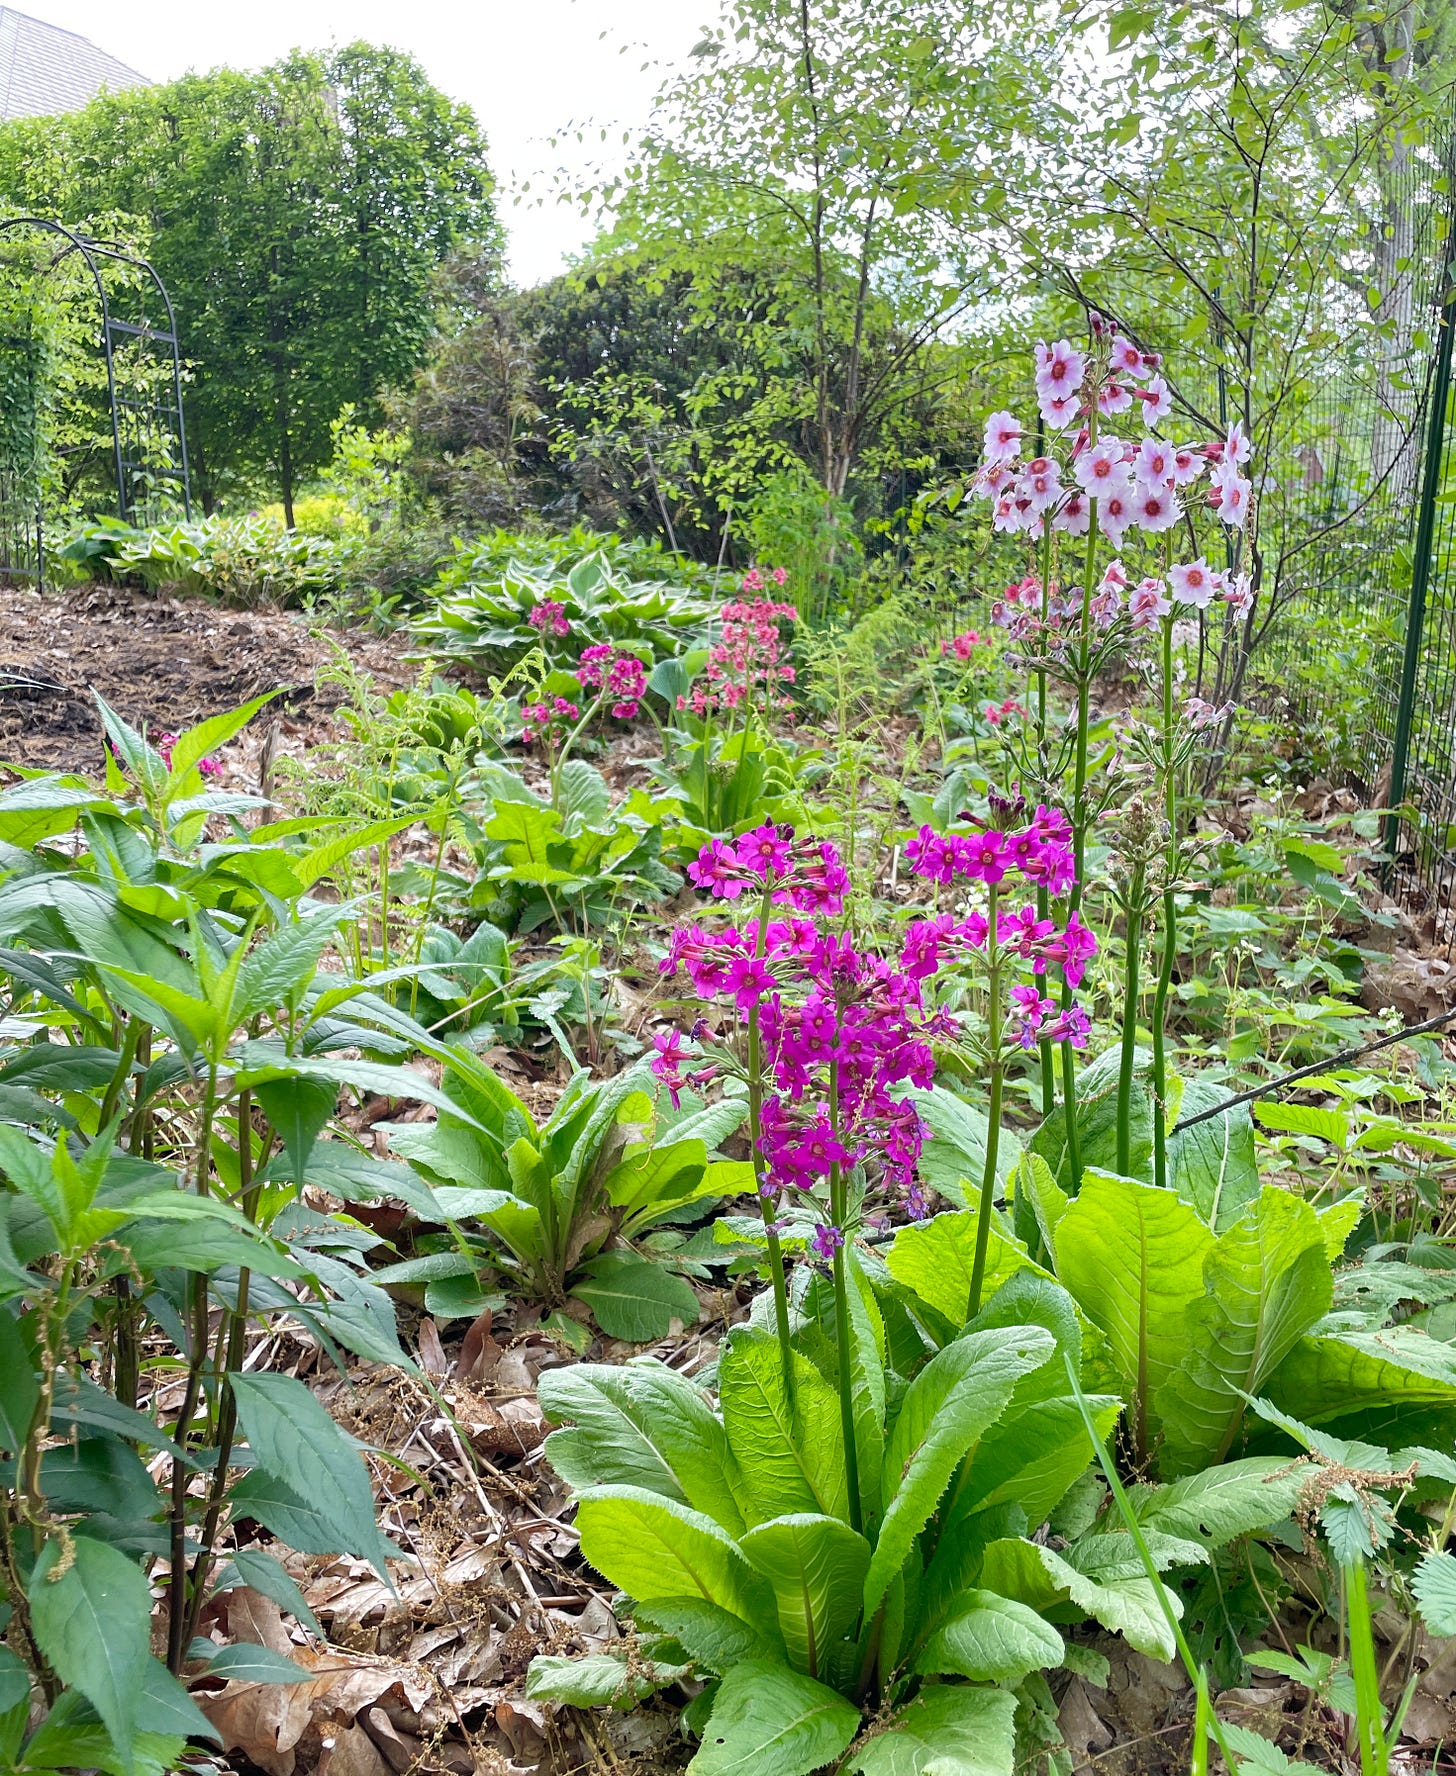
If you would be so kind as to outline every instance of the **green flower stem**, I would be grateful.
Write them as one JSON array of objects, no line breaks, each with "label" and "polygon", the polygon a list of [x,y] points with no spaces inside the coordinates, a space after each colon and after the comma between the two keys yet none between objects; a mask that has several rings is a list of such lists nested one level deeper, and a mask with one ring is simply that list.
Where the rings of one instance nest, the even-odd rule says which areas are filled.
[{"label": "green flower stem", "polygon": [[[764,1193],[764,1169],[761,1149],[763,1086],[759,1008],[756,1003],[747,1014],[747,1056],[750,1144],[757,1199],[765,1229],[774,1302],[776,1328],[788,1397],[793,1398],[793,1353],[790,1326],[787,1285],[783,1253],[768,1198]],[[755,957],[764,955],[772,891],[766,881],[759,909]]]},{"label": "green flower stem", "polygon": [[[833,1226],[840,1231],[841,1243],[835,1248],[832,1265],[841,1421],[851,1528],[858,1534],[863,1531],[853,1400],[853,1372],[847,1272],[847,1192],[841,1166],[836,1161],[830,1168],[830,1215]],[[839,1131],[838,1065],[830,1067],[830,1125],[837,1141]]]},{"label": "green flower stem", "polygon": [[[1087,1435],[1124,1526],[1132,1540],[1187,1675],[1198,1696],[1196,1731],[1211,1733],[1222,1754],[1228,1771],[1236,1771],[1240,1766],[1223,1737],[1221,1724],[1209,1701],[1206,1670],[1195,1657],[1162,1582],[1142,1528],[1105,1443],[1096,1428],[1072,1357],[1064,1353],[1064,1361],[1071,1391],[1077,1402]],[[1189,1768],[1194,1776],[1207,1770],[1206,1739],[1194,1746]]]},{"label": "green flower stem", "polygon": [[[1048,1120],[1054,1114],[1056,1090],[1053,1044],[1044,1038],[1039,1044],[1041,1083],[1041,1105],[1043,1118]],[[1048,677],[1046,668],[1044,664],[1036,670],[1037,687],[1036,698],[1037,717],[1036,724],[1038,771],[1040,777],[1046,756],[1047,692]],[[1048,525],[1043,541],[1041,582],[1042,594],[1042,621],[1046,620],[1052,568],[1053,533]],[[1045,920],[1050,914],[1050,898],[1045,885],[1039,885],[1037,891],[1038,919]]]},{"label": "green flower stem", "polygon": [[[1088,732],[1090,719],[1091,597],[1097,533],[1097,499],[1089,497],[1089,522],[1083,572],[1080,633],[1078,654],[1077,728],[1074,785],[1071,810],[1075,876],[1069,898],[1069,913],[1079,911],[1083,898],[1087,825],[1086,788],[1088,769]],[[1079,1187],[1082,1169],[1078,1125],[1076,1058],[1069,1040],[1061,1044],[1065,1132],[1069,1191],[1074,1194]],[[1095,446],[1097,439],[1097,410],[1095,400],[1091,404],[1088,418],[1089,446]],[[1063,980],[1062,1009],[1067,1010],[1072,1002],[1072,987]]]},{"label": "green flower stem", "polygon": [[1131,1100],[1135,1055],[1143,913],[1144,871],[1141,865],[1134,871],[1126,907],[1126,943],[1123,1008],[1117,1113],[1117,1171],[1124,1176],[1130,1175],[1131,1147]]},{"label": "green flower stem", "polygon": [[968,1318],[973,1318],[980,1308],[997,1180],[997,1165],[1005,1067],[1002,1052],[1001,962],[998,937],[998,889],[994,885],[989,889],[988,944],[989,979],[988,1040],[990,1063],[988,1118],[985,1161],[980,1196],[976,1244],[968,1303]]},{"label": "green flower stem", "polygon": [[1178,856],[1177,793],[1173,755],[1174,732],[1173,721],[1172,612],[1163,619],[1162,653],[1163,733],[1165,788],[1165,814],[1169,831],[1165,887],[1162,899],[1162,920],[1160,965],[1152,1015],[1152,1084],[1154,1131],[1154,1182],[1160,1189],[1167,1186],[1167,1114],[1166,1017],[1173,965],[1176,953],[1177,915],[1175,888]]},{"label": "green flower stem", "polygon": [[606,701],[607,693],[605,685],[565,740],[552,766],[550,776],[551,806],[557,808],[561,771],[576,742]]}]

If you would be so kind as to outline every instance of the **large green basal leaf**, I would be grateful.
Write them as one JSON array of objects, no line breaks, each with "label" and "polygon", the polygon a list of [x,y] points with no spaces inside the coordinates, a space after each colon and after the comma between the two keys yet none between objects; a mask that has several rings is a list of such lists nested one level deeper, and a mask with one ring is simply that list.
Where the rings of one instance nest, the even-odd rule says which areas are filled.
[{"label": "large green basal leaf", "polygon": [[609,1337],[639,1345],[667,1337],[676,1322],[679,1327],[696,1325],[702,1309],[697,1296],[687,1280],[632,1251],[619,1248],[599,1254],[578,1274],[571,1286],[571,1294],[590,1308],[603,1332]]},{"label": "large green basal leaf", "polygon": [[[1077,1122],[1080,1160],[1084,1169],[1112,1169],[1117,1165],[1120,1052],[1115,1048],[1105,1051],[1083,1070],[1077,1085]],[[1151,1058],[1149,1052],[1138,1048],[1130,1106],[1130,1168],[1133,1175],[1150,1181],[1153,1140],[1152,1103],[1146,1080]],[[1060,1107],[1042,1123],[1029,1146],[1046,1161],[1058,1186],[1073,1195],[1076,1191],[1066,1147],[1066,1123]]]},{"label": "large green basal leaf", "polygon": [[952,1614],[928,1641],[915,1662],[915,1670],[924,1675],[957,1675],[978,1681],[1018,1681],[1030,1672],[1059,1666],[1065,1650],[1062,1639],[1031,1607],[988,1590],[973,1589],[963,1594]]},{"label": "large green basal leaf", "polygon": [[[979,1217],[976,1209],[948,1212],[906,1227],[897,1234],[885,1259],[892,1276],[957,1326],[965,1324],[968,1314]],[[1034,1268],[1043,1276],[1048,1274],[1035,1266],[1023,1247],[1003,1231],[998,1219],[989,1232],[982,1298],[987,1301],[1004,1282],[1024,1268]]]},{"label": "large green basal leaf", "polygon": [[721,1683],[700,1747],[688,1767],[689,1776],[807,1776],[836,1760],[851,1742],[860,1723],[860,1710],[831,1689],[781,1664],[750,1660],[731,1669]]},{"label": "large green basal leaf", "polygon": [[864,1615],[872,1615],[939,1501],[955,1469],[986,1429],[1001,1416],[1020,1377],[1050,1359],[1056,1340],[1045,1328],[1018,1326],[968,1334],[936,1354],[910,1383],[887,1444],[882,1473],[882,1495],[887,1505],[864,1586]]},{"label": "large green basal leaf", "polygon": [[572,1421],[570,1427],[554,1431],[546,1440],[545,1453],[558,1473],[578,1491],[601,1485],[626,1485],[653,1492],[708,1515],[735,1536],[745,1527],[733,1485],[734,1462],[722,1423],[694,1384],[659,1362],[645,1359],[622,1365],[573,1365],[543,1372],[537,1388],[542,1412],[553,1422]]},{"label": "large green basal leaf", "polygon": [[741,1542],[742,1551],[772,1587],[777,1604],[779,1628],[789,1661],[797,1669],[838,1687],[851,1679],[856,1661],[857,1632],[864,1578],[872,1554],[867,1540],[838,1519],[798,1513],[767,1522],[747,1532]]},{"label": "large green basal leaf", "polygon": [[[993,1542],[985,1551],[980,1578],[982,1587],[1021,1601],[1041,1614],[1059,1611],[1058,1619],[1071,1619],[1079,1613],[1122,1635],[1135,1649],[1165,1661],[1173,1659],[1177,1649],[1152,1583],[1140,1566],[1127,1563],[1094,1576],[1083,1572],[1052,1550],[1017,1537]],[[1176,1616],[1182,1613],[1181,1601],[1164,1587]]]},{"label": "large green basal leaf", "polygon": [[928,1685],[911,1701],[893,1715],[884,1730],[866,1739],[846,1765],[848,1776],[1011,1776],[1015,1766],[1015,1696],[1008,1690],[957,1685]]},{"label": "large green basal leaf", "polygon": [[[979,1192],[984,1173],[987,1126],[986,1113],[939,1085],[908,1094],[930,1132],[921,1148],[918,1170],[921,1181],[963,1210]],[[1002,1184],[1007,1181],[1021,1153],[1020,1143],[1010,1131],[1003,1129],[998,1147],[997,1175]]]},{"label": "large green basal leaf", "polygon": [[1110,1173],[1085,1170],[1081,1189],[1056,1228],[1057,1275],[1086,1315],[1105,1332],[1127,1388],[1146,1406],[1183,1358],[1187,1347],[1189,1308],[1204,1294],[1203,1265],[1214,1239],[1190,1206],[1171,1192]]},{"label": "large green basal leaf", "polygon": [[722,1676],[735,1665],[747,1659],[783,1660],[785,1652],[777,1635],[776,1624],[766,1620],[756,1627],[716,1605],[701,1598],[669,1598],[635,1602],[633,1614],[638,1626],[671,1636],[700,1670]]},{"label": "large green basal leaf", "polygon": [[848,1503],[839,1397],[809,1361],[795,1353],[793,1365],[793,1395],[790,1401],[778,1342],[771,1334],[736,1328],[725,1345],[719,1366],[719,1402],[742,1491],[743,1515],[750,1524],[798,1512],[848,1519]]},{"label": "large green basal leaf", "polygon": [[1159,1464],[1168,1475],[1192,1472],[1223,1460],[1242,1422],[1248,1394],[1257,1394],[1297,1341],[1330,1310],[1333,1279],[1318,1218],[1307,1204],[1287,1191],[1270,1186],[1215,1242],[1204,1263],[1205,1296],[1188,1309],[1188,1345],[1180,1363],[1154,1396],[1153,1407],[1164,1431]]},{"label": "large green basal leaf", "polygon": [[[1259,1194],[1260,1186],[1252,1124],[1247,1105],[1241,1105],[1168,1137],[1168,1184],[1196,1209],[1201,1219],[1217,1233],[1222,1233]],[[1212,1108],[1229,1096],[1227,1087],[1194,1077],[1184,1087],[1178,1113],[1183,1118]]]},{"label": "large green basal leaf", "polygon": [[1390,1447],[1450,1440],[1456,1432],[1456,1348],[1411,1328],[1396,1327],[1377,1332],[1302,1337],[1271,1376],[1265,1392],[1277,1407],[1309,1424]]},{"label": "large green basal leaf", "polygon": [[583,1556],[611,1583],[635,1599],[702,1598],[755,1625],[774,1618],[772,1590],[744,1557],[736,1542],[708,1516],[635,1487],[598,1487],[581,1498],[577,1519]]}]

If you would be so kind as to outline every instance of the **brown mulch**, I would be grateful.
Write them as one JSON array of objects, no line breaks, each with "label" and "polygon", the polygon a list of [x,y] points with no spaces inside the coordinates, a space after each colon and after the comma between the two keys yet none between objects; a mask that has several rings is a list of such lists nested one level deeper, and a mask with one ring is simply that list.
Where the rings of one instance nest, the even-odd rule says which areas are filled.
[{"label": "brown mulch", "polygon": [[277,610],[231,610],[207,601],[102,585],[43,592],[12,586],[0,604],[0,761],[25,767],[94,773],[100,770],[102,733],[91,691],[95,690],[132,725],[157,733],[180,730],[267,691],[284,690],[283,708],[330,707],[340,699],[337,689],[316,690],[316,674],[337,644],[384,689],[399,688],[415,675],[403,662],[411,640],[406,632],[388,636],[313,633],[302,619]]}]

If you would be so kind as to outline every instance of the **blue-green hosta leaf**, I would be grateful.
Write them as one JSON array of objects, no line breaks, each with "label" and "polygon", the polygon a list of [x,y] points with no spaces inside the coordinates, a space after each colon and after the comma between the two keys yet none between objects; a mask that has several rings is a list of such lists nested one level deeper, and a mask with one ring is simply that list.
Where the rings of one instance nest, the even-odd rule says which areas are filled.
[{"label": "blue-green hosta leaf", "polygon": [[735,1463],[722,1422],[693,1382],[655,1360],[641,1359],[622,1365],[573,1365],[546,1371],[538,1381],[538,1399],[544,1415],[554,1423],[571,1422],[548,1437],[544,1451],[558,1473],[578,1491],[601,1485],[625,1485],[653,1492],[708,1515],[735,1537],[745,1527],[735,1494]]},{"label": "blue-green hosta leaf", "polygon": [[[1260,1187],[1253,1130],[1248,1108],[1244,1104],[1171,1135],[1168,1142],[1169,1183],[1198,1212],[1202,1221],[1220,1234],[1236,1220],[1246,1204],[1258,1197]],[[1210,1109],[1229,1096],[1227,1087],[1196,1077],[1186,1081],[1179,1110],[1182,1118]]]},{"label": "blue-green hosta leaf", "polygon": [[1445,1637],[1456,1635],[1456,1557],[1449,1553],[1432,1551],[1424,1555],[1415,1570],[1412,1583],[1422,1619],[1430,1632]]},{"label": "blue-green hosta leaf", "polygon": [[[967,1321],[978,1226],[978,1211],[964,1210],[944,1213],[901,1229],[890,1246],[886,1261],[892,1276],[958,1327]],[[1002,1284],[1022,1268],[1036,1268],[1022,1246],[993,1222],[988,1241],[982,1300],[988,1300]]]},{"label": "blue-green hosta leaf", "polygon": [[603,1577],[635,1599],[698,1597],[715,1603],[754,1626],[773,1616],[772,1592],[744,1557],[736,1542],[711,1518],[636,1487],[596,1487],[579,1501],[577,1523],[584,1557]]},{"label": "blue-green hosta leaf", "polygon": [[786,1386],[781,1351],[773,1335],[750,1329],[736,1328],[724,1346],[719,1369],[719,1402],[742,1488],[743,1518],[751,1524],[798,1511],[847,1519],[847,1496],[839,1397],[805,1357],[794,1352],[792,1399]]},{"label": "blue-green hosta leaf", "polygon": [[924,1675],[957,1675],[978,1681],[1018,1681],[1033,1671],[1059,1666],[1064,1650],[1062,1639],[1031,1607],[989,1591],[973,1589],[963,1594],[953,1613],[931,1637],[916,1660],[914,1669]]},{"label": "blue-green hosta leaf", "polygon": [[926,1685],[913,1700],[891,1716],[884,1729],[863,1740],[846,1765],[848,1776],[1011,1776],[1015,1766],[1015,1697],[1010,1690],[967,1686]]},{"label": "blue-green hosta leaf", "polygon": [[1181,1362],[1154,1395],[1153,1407],[1164,1428],[1160,1466],[1170,1474],[1193,1472],[1222,1462],[1242,1422],[1246,1394],[1258,1393],[1293,1345],[1329,1311],[1332,1295],[1331,1271],[1317,1217],[1305,1201],[1272,1185],[1215,1242],[1204,1263],[1205,1297],[1189,1306],[1188,1345]]},{"label": "blue-green hosta leaf", "polygon": [[574,1279],[570,1293],[590,1307],[601,1329],[610,1337],[638,1344],[656,1341],[668,1335],[675,1326],[695,1325],[702,1310],[693,1288],[680,1276],[630,1250],[616,1249],[597,1255]]},{"label": "blue-green hosta leaf", "polygon": [[581,1708],[601,1706],[631,1707],[685,1674],[688,1667],[667,1665],[639,1659],[633,1666],[610,1654],[600,1653],[578,1658],[542,1655],[533,1659],[527,1673],[526,1694],[531,1699],[546,1699]]},{"label": "blue-green hosta leaf", "polygon": [[36,1645],[58,1677],[86,1698],[98,1713],[122,1759],[129,1758],[150,1654],[150,1594],[141,1566],[114,1547],[90,1536],[77,1536],[64,1562],[59,1541],[48,1540],[35,1563],[28,1589],[31,1625]]},{"label": "blue-green hosta leaf", "polygon": [[828,1687],[783,1665],[765,1661],[749,1661],[730,1669],[719,1688],[699,1749],[688,1767],[689,1776],[807,1776],[836,1760],[851,1742],[860,1724],[860,1710]]},{"label": "blue-green hosta leaf", "polygon": [[864,1614],[872,1615],[943,1494],[954,1470],[988,1427],[1001,1416],[1020,1377],[1049,1360],[1056,1346],[1052,1334],[1040,1327],[1015,1326],[968,1334],[940,1351],[920,1371],[907,1390],[886,1447],[882,1477],[885,1512],[864,1586]]},{"label": "blue-green hosta leaf", "polygon": [[1059,1224],[1056,1239],[1058,1276],[1085,1314],[1105,1332],[1130,1395],[1144,1383],[1148,1404],[1182,1359],[1187,1346],[1188,1309],[1204,1294],[1203,1267],[1214,1240],[1193,1209],[1170,1191],[1090,1168],[1083,1174],[1082,1187]]},{"label": "blue-green hosta leaf", "polygon": [[779,1628],[790,1663],[798,1670],[837,1686],[851,1680],[856,1659],[857,1634],[863,1585],[872,1550],[864,1537],[836,1518],[797,1513],[775,1519],[746,1532],[739,1546],[772,1588],[777,1604]]}]

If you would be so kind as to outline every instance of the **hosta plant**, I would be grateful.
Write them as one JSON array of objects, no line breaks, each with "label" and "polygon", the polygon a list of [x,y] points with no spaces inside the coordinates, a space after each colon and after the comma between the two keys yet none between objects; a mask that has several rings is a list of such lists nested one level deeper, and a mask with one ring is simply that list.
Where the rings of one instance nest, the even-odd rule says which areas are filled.
[{"label": "hosta plant", "polygon": [[506,670],[533,648],[542,647],[553,664],[572,665],[584,646],[609,643],[647,647],[655,657],[669,657],[679,651],[705,621],[711,609],[702,595],[657,581],[630,580],[600,552],[594,550],[563,572],[558,566],[531,567],[514,560],[502,573],[497,566],[480,578],[451,569],[443,576],[434,608],[416,624],[417,633],[439,654],[461,656],[490,671]]},{"label": "hosta plant", "polygon": [[716,1157],[716,1150],[741,1122],[747,1107],[730,1101],[665,1117],[654,1102],[645,1071],[593,1083],[586,1071],[578,1071],[547,1121],[538,1126],[523,1102],[485,1065],[460,1054],[446,1067],[443,1086],[457,1108],[443,1110],[435,1124],[399,1125],[390,1130],[391,1145],[432,1187],[441,1210],[469,1236],[450,1251],[403,1263],[384,1275],[398,1281],[499,1269],[514,1291],[559,1311],[570,1299],[590,1309],[607,1335],[642,1343],[666,1335],[674,1320],[692,1324],[698,1316],[698,1299],[682,1276],[636,1251],[632,1241],[691,1206],[753,1188],[751,1165]]}]

